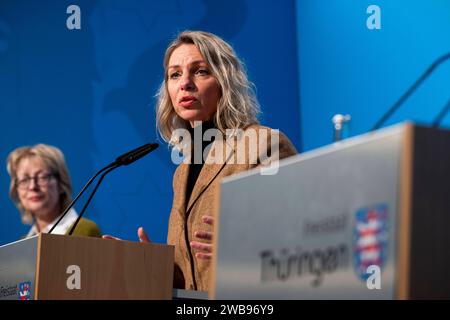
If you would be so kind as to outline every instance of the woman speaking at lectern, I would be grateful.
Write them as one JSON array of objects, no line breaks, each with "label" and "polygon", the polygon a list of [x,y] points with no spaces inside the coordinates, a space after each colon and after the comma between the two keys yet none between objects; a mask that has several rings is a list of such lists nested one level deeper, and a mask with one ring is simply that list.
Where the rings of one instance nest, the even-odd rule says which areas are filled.
[{"label": "woman speaking at lectern", "polygon": [[[160,87],[156,111],[158,130],[165,141],[177,151],[181,151],[185,159],[176,169],[173,179],[173,203],[170,216],[167,243],[175,246],[174,288],[205,291],[209,289],[211,260],[213,249],[213,224],[217,214],[217,200],[221,178],[271,163],[272,159],[276,160],[296,154],[296,150],[285,135],[260,125],[257,119],[259,108],[256,97],[241,62],[230,45],[214,34],[197,31],[186,31],[179,34],[167,48],[163,62],[164,70],[164,79]],[[147,242],[149,239],[142,228],[138,228],[139,241]]]}]

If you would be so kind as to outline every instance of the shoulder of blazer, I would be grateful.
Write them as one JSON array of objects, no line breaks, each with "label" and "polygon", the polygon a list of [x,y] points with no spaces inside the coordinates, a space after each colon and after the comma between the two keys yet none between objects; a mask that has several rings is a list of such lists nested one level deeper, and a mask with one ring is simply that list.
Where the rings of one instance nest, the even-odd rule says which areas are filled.
[{"label": "shoulder of blazer", "polygon": [[85,218],[81,218],[73,233],[73,235],[81,236],[100,237],[102,236],[100,229],[95,222]]},{"label": "shoulder of blazer", "polygon": [[[258,163],[260,163],[261,157],[268,153],[277,153],[277,157],[280,159],[286,158],[294,155],[298,153],[295,147],[286,135],[282,131],[258,124],[254,124],[249,126],[244,129],[244,136],[250,136],[252,130],[254,130],[255,135],[258,140],[258,154],[253,156],[258,156]],[[259,150],[259,138],[266,139],[264,150]],[[241,139],[241,143],[246,142]]]},{"label": "shoulder of blazer", "polygon": [[254,130],[258,133],[265,131],[269,133],[270,134],[266,137],[271,137],[275,134],[279,134],[279,138],[280,144],[288,144],[293,150],[293,151],[297,152],[297,151],[290,140],[289,139],[281,130],[272,128],[258,124],[254,124],[245,128],[244,132],[246,132],[249,130]]},{"label": "shoulder of blazer", "polygon": [[173,188],[177,187],[176,184],[180,182],[183,176],[186,180],[189,169],[189,165],[182,162],[183,163],[179,164],[174,172],[173,177]]}]

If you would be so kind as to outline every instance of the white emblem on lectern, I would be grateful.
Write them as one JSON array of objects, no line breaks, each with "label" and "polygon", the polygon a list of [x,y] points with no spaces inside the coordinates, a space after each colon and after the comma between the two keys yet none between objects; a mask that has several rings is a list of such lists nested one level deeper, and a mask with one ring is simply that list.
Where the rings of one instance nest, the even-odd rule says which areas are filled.
[{"label": "white emblem on lectern", "polygon": [[354,227],[353,236],[353,262],[356,273],[360,279],[367,282],[369,275],[368,268],[373,265],[378,266],[382,272],[388,256],[388,208],[386,204],[379,204],[359,209],[356,213],[355,218],[356,222]]}]

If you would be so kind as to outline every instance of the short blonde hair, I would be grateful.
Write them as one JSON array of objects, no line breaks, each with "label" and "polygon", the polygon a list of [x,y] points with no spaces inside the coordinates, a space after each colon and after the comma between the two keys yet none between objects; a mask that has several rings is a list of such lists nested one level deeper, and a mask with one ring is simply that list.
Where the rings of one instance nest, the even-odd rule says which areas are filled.
[{"label": "short blonde hair", "polygon": [[157,95],[158,99],[156,110],[157,124],[158,130],[164,140],[174,145],[178,145],[178,141],[173,141],[172,132],[177,129],[189,127],[189,123],[177,115],[173,106],[169,95],[167,86],[168,74],[167,70],[170,57],[175,49],[184,44],[194,44],[198,49],[211,69],[212,74],[217,80],[221,89],[221,97],[218,103],[217,110],[213,120],[217,128],[224,133],[226,129],[243,129],[250,125],[259,123],[257,117],[260,112],[260,108],[254,90],[254,85],[248,80],[244,65],[239,59],[231,46],[218,36],[207,32],[197,31],[184,31],[179,34],[166,50],[164,60],[164,69],[165,73],[164,78]]},{"label": "short blonde hair", "polygon": [[43,144],[36,144],[38,145],[19,147],[10,153],[7,159],[7,170],[11,178],[10,182],[9,195],[21,213],[22,222],[26,224],[32,224],[33,220],[32,214],[25,209],[20,202],[17,190],[17,169],[20,162],[24,159],[35,157],[42,159],[50,171],[56,175],[61,192],[60,201],[61,209],[65,208],[71,203],[72,187],[71,180],[68,171],[64,156],[60,149],[56,148],[56,147]]}]

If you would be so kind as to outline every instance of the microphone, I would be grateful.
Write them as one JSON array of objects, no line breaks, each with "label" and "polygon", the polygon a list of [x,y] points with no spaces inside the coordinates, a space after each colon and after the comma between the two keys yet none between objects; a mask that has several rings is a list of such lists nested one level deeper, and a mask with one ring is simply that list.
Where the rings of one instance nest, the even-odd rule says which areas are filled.
[{"label": "microphone", "polygon": [[116,160],[100,170],[94,174],[94,175],[86,184],[71,203],[68,206],[61,215],[59,219],[49,231],[49,235],[74,205],[80,197],[85,191],[92,183],[99,174],[103,173],[96,185],[88,200],[79,215],[76,221],[70,230],[69,235],[71,235],[82,216],[98,188],[104,178],[108,173],[117,168],[124,165],[128,165],[136,161],[158,148],[159,144],[157,143],[150,143],[142,146],[126,153],[116,158]]},{"label": "microphone", "polygon": [[425,79],[429,77],[438,66],[450,58],[450,52],[438,58],[422,75],[421,75],[405,93],[401,96],[397,102],[395,102],[393,106],[388,109],[388,110],[380,119],[374,126],[371,130],[372,131],[379,129],[390,116],[401,106],[404,102],[417,88]]},{"label": "microphone", "polygon": [[116,158],[115,163],[121,165],[128,165],[134,162],[143,157],[154,150],[159,146],[157,143],[150,143],[142,146],[122,155]]}]

